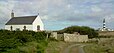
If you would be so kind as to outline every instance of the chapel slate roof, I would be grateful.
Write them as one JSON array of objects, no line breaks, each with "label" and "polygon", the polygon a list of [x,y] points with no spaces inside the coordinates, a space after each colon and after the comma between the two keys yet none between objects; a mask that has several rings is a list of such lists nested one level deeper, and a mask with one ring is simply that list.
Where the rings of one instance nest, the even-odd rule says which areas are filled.
[{"label": "chapel slate roof", "polygon": [[5,25],[19,25],[28,24],[26,25],[32,24],[34,20],[35,20],[37,16],[24,16],[22,17],[14,17],[9,20]]}]

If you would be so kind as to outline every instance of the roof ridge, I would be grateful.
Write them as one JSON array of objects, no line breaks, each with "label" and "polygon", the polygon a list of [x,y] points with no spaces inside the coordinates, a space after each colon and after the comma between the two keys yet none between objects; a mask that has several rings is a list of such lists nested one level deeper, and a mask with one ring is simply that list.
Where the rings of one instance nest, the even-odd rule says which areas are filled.
[{"label": "roof ridge", "polygon": [[18,25],[25,24],[32,24],[33,22],[37,17],[38,16],[22,16],[18,17],[15,17],[10,19],[5,25],[17,25],[20,24]]},{"label": "roof ridge", "polygon": [[[18,17],[37,17],[37,15],[33,15],[35,16],[15,16]],[[15,18],[15,17],[14,16],[14,18]]]}]

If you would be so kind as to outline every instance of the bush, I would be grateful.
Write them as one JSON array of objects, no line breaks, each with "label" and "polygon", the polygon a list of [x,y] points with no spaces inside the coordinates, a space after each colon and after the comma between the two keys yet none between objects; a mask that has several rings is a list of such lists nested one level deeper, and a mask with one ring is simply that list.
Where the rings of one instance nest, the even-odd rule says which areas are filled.
[{"label": "bush", "polygon": [[[0,30],[0,53],[2,52],[6,52],[6,53],[11,51],[15,51],[17,53],[18,50],[13,50],[15,49],[16,49],[21,46],[25,46],[26,43],[29,42],[35,41],[40,44],[41,40],[43,42],[45,42],[46,36],[46,33],[45,32],[41,32],[27,31],[12,31],[4,30]],[[12,50],[10,50],[11,48]],[[46,44],[47,43],[45,43],[45,44]]]},{"label": "bush", "polygon": [[92,28],[85,26],[71,26],[66,28],[65,28],[62,30],[58,31],[58,33],[72,33],[77,32],[81,34],[82,35],[88,35],[90,39],[91,38],[98,37],[98,35],[97,31]]}]

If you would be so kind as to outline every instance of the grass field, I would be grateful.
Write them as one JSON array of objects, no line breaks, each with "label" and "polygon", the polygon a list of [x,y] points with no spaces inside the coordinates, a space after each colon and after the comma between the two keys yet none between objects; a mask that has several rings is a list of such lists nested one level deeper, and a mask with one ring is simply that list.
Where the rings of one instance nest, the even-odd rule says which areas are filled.
[{"label": "grass field", "polygon": [[62,53],[62,50],[66,47],[67,47],[68,44],[65,43],[61,41],[62,42],[57,42],[59,41],[55,42],[57,41],[51,41],[48,45],[47,50],[46,48],[45,53]]},{"label": "grass field", "polygon": [[79,49],[76,47],[72,47],[74,48],[71,48],[69,52],[71,53],[75,53],[73,52],[78,53],[79,53]]},{"label": "grass field", "polygon": [[[68,43],[61,41],[51,41],[48,45],[48,46],[45,51],[45,53],[63,53],[64,50],[69,46],[73,44],[76,44],[74,43],[70,43],[66,42]],[[77,51],[73,49],[77,49],[75,48],[70,49],[73,51]],[[72,52],[71,51],[71,53],[72,53]]]},{"label": "grass field", "polygon": [[104,41],[97,43],[99,44],[94,44],[88,45],[84,47],[85,53],[114,53],[114,40],[106,40],[108,41]]},{"label": "grass field", "polygon": [[[50,41],[47,48],[46,47],[45,53],[64,53],[62,52],[66,49],[64,48],[69,48],[67,47],[75,44],[85,45],[83,48],[85,52],[86,53],[114,53],[114,39],[109,40],[111,39],[109,39],[107,40],[95,42],[83,43],[71,43],[60,41]],[[79,49],[76,47],[72,47],[69,51],[71,53],[75,53],[73,52],[78,53],[79,53]]]}]

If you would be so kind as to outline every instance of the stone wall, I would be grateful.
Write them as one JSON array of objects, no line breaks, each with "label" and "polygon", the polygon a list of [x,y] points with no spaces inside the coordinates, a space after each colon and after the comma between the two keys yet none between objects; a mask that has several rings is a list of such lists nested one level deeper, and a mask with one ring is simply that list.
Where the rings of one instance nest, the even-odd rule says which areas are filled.
[{"label": "stone wall", "polygon": [[63,41],[64,41],[64,34],[57,34],[57,39]]},{"label": "stone wall", "polygon": [[64,33],[64,41],[69,42],[87,42],[88,40],[88,35],[82,35],[74,34],[70,34]]},{"label": "stone wall", "polygon": [[98,34],[99,32],[99,36],[114,36],[114,31],[99,31]]},{"label": "stone wall", "polygon": [[66,33],[62,34],[57,34],[57,32],[52,32],[51,35],[51,37],[53,37],[58,40],[63,40],[67,42],[87,42],[88,40],[88,35],[80,35],[80,34],[75,32],[74,34],[70,34]]},{"label": "stone wall", "polygon": [[52,32],[50,37],[57,39],[57,32]]}]

